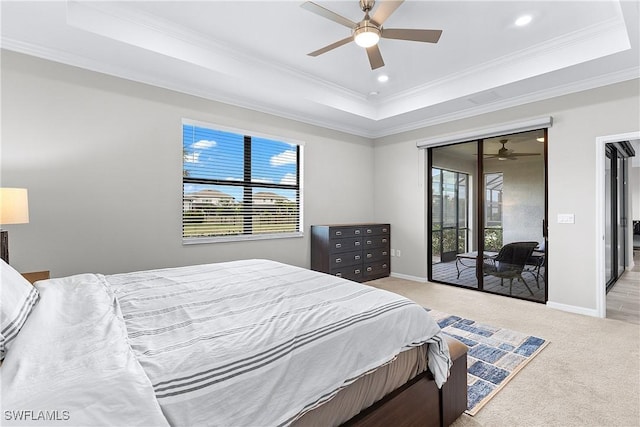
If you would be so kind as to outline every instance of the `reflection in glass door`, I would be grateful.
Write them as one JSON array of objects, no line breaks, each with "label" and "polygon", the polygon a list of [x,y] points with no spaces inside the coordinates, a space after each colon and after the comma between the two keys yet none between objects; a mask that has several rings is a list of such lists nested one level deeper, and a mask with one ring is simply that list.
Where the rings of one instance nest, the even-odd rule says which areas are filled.
[{"label": "reflection in glass door", "polygon": [[[546,218],[546,169],[545,150],[546,129],[533,131],[429,149],[430,201],[431,264],[429,270],[429,280],[540,302],[547,302],[546,257],[547,246],[544,226]],[[528,252],[506,261],[506,254],[513,246],[529,246]]]}]

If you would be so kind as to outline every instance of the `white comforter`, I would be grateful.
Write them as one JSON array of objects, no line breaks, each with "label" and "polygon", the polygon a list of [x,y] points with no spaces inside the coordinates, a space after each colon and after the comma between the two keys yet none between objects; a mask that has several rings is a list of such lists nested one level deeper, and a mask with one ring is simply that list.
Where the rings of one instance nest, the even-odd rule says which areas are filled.
[{"label": "white comforter", "polygon": [[39,282],[37,286],[42,297],[15,340],[1,367],[2,384],[1,407],[2,425],[72,426],[168,426],[155,397],[151,383],[136,359],[127,341],[126,329],[113,294],[101,276],[85,274]]},{"label": "white comforter", "polygon": [[168,421],[171,425],[264,426],[288,425],[304,412],[331,398],[342,388],[373,369],[391,360],[402,351],[429,341],[429,365],[439,385],[446,379],[449,366],[448,350],[437,325],[421,307],[400,296],[316,272],[264,260],[252,260],[106,276],[84,275],[41,283],[41,298],[34,319],[30,318],[2,368],[3,418],[7,410],[67,410],[70,418],[62,424],[91,425],[162,425]]}]

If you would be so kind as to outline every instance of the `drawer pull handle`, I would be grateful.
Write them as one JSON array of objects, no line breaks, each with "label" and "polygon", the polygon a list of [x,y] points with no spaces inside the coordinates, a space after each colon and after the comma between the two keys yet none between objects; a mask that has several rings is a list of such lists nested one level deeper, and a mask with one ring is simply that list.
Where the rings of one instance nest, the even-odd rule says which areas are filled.
[{"label": "drawer pull handle", "polygon": [[356,274],[360,274],[361,272],[361,270],[359,269],[357,269],[353,272]]},{"label": "drawer pull handle", "polygon": [[335,235],[337,236],[341,236],[342,235],[342,231],[336,231]]},{"label": "drawer pull handle", "polygon": [[387,228],[383,228],[382,230],[384,233],[388,232],[388,229]]},{"label": "drawer pull handle", "polygon": [[371,239],[370,241],[369,239],[366,243],[367,245],[371,245],[372,243]]},{"label": "drawer pull handle", "polygon": [[367,234],[371,234],[372,233],[372,229],[368,229],[366,230]]},{"label": "drawer pull handle", "polygon": [[360,260],[361,256],[359,255],[355,255],[354,258],[354,260]]},{"label": "drawer pull handle", "polygon": [[340,277],[342,277],[342,273],[338,272],[340,273],[336,273],[335,276]]},{"label": "drawer pull handle", "polygon": [[366,254],[367,258],[372,258],[373,254],[369,253]]},{"label": "drawer pull handle", "polygon": [[354,244],[356,245],[354,246],[360,246],[361,241],[360,243],[360,241],[356,241]]},{"label": "drawer pull handle", "polygon": [[358,235],[362,232],[358,229],[356,229],[354,232],[355,235]]},{"label": "drawer pull handle", "polygon": [[341,258],[337,258],[335,262],[337,263],[341,263],[342,261],[342,259]]},{"label": "drawer pull handle", "polygon": [[382,254],[384,256],[385,256],[389,253],[387,251],[383,251]]},{"label": "drawer pull handle", "polygon": [[342,244],[340,243],[338,243],[334,246],[337,248],[341,248],[342,246]]},{"label": "drawer pull handle", "polygon": [[384,237],[382,240],[383,243],[386,243],[387,241],[386,237],[385,239]]},{"label": "drawer pull handle", "polygon": [[383,264],[382,267],[384,269],[388,268],[387,267],[387,264]]},{"label": "drawer pull handle", "polygon": [[370,272],[372,271],[372,267],[367,267],[367,271]]}]

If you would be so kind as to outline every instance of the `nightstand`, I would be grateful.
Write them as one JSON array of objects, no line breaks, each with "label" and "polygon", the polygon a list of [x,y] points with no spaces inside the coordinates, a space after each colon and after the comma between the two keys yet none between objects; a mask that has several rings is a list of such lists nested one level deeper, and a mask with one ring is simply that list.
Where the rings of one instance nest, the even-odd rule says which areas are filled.
[{"label": "nightstand", "polygon": [[35,283],[36,281],[48,279],[50,278],[50,272],[48,271],[36,271],[38,272],[33,272],[21,273],[31,284]]}]

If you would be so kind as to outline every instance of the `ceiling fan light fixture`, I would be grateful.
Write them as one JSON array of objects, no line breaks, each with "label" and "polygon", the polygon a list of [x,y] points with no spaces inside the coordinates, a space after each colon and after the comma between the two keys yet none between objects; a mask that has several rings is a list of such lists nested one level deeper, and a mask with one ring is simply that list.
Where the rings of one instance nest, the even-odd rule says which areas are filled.
[{"label": "ceiling fan light fixture", "polygon": [[355,43],[360,46],[364,48],[368,48],[373,46],[377,44],[380,38],[381,30],[375,26],[370,24],[369,20],[365,20],[358,25],[355,29],[353,34]]}]

